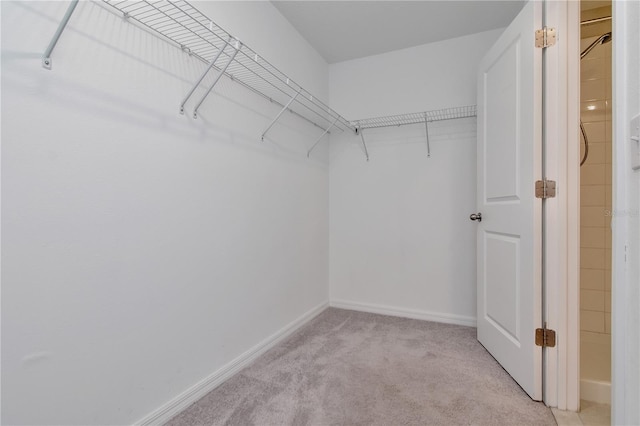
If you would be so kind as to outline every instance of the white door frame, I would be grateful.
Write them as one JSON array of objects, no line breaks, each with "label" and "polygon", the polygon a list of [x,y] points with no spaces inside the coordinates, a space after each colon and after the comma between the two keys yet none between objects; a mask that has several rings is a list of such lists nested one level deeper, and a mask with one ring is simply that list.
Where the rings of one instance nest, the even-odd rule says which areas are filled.
[{"label": "white door frame", "polygon": [[[546,155],[547,177],[557,181],[557,197],[554,203],[547,203],[545,237],[547,242],[545,255],[546,303],[548,327],[557,330],[558,342],[556,349],[546,349],[545,404],[565,410],[578,411],[580,406],[579,254],[579,211],[580,201],[579,178],[579,98],[580,2],[546,2],[546,25],[558,28],[558,42],[553,48],[547,49],[547,122]],[[640,296],[636,289],[640,269],[638,258],[640,242],[634,237],[629,238],[630,228],[638,229],[639,186],[637,177],[632,176],[629,143],[629,119],[636,111],[628,111],[629,96],[637,96],[638,86],[630,92],[628,69],[637,70],[640,60],[636,41],[630,49],[624,41],[637,39],[637,19],[640,15],[640,7],[632,2],[614,1],[613,6],[613,121],[613,210],[621,213],[614,216],[612,270],[613,274],[612,321],[612,424],[637,424],[640,419],[640,410],[636,402],[640,399],[640,377],[638,373],[638,354],[640,343],[640,326],[636,312]]]},{"label": "white door frame", "polygon": [[640,301],[640,291],[637,286],[640,281],[640,219],[638,213],[640,206],[640,184],[637,172],[632,170],[638,150],[638,145],[630,139],[630,119],[640,112],[640,87],[638,83],[638,72],[640,68],[640,48],[638,22],[640,18],[640,4],[636,2],[614,1],[612,7],[613,23],[613,136],[613,193],[612,291],[612,424],[640,424],[640,362],[640,318],[637,311]]},{"label": "white door frame", "polygon": [[580,2],[545,1],[545,26],[557,28],[557,43],[545,50],[546,89],[545,128],[545,177],[557,182],[557,198],[547,200],[544,213],[546,222],[544,231],[545,245],[544,262],[546,326],[557,331],[557,344],[555,348],[546,348],[544,356],[544,402],[549,406],[564,410],[577,411],[580,403],[579,388],[580,377],[579,268],[580,207],[579,130],[579,92]]}]

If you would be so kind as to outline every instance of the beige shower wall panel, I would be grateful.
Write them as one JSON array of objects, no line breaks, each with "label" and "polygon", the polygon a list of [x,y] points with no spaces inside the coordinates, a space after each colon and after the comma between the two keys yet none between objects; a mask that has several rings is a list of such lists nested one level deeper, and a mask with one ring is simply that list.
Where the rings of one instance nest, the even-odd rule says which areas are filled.
[{"label": "beige shower wall panel", "polygon": [[[610,382],[611,350],[611,233],[610,229],[611,215],[611,43],[597,47],[581,61],[581,116],[589,141],[589,153],[587,161],[581,168],[581,310],[581,373],[582,379]],[[595,40],[595,36],[581,40],[583,49]]]}]

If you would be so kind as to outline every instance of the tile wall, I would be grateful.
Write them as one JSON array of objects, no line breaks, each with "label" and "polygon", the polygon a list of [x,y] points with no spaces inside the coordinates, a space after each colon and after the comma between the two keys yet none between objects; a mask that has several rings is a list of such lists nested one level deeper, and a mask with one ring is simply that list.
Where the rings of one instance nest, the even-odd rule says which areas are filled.
[{"label": "tile wall", "polygon": [[[612,200],[611,199],[612,164],[611,99],[611,42],[594,48],[581,62],[581,116],[589,142],[589,151],[587,160],[581,168],[581,306],[581,379],[610,382],[611,376],[611,232],[610,224]],[[596,33],[600,34],[611,31],[610,21],[591,29],[590,34]],[[590,36],[581,40],[582,50],[598,37]],[[584,152],[584,142],[581,136],[581,156]]]}]

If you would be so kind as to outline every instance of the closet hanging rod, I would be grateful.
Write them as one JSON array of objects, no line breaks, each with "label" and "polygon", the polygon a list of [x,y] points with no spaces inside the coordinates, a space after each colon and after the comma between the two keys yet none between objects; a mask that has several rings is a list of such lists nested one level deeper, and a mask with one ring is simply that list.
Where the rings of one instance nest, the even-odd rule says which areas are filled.
[{"label": "closet hanging rod", "polygon": [[356,131],[351,123],[303,88],[250,48],[243,44],[234,52],[228,52],[224,50],[230,39],[240,41],[223,29],[185,0],[134,1],[102,0],[107,4],[121,13],[127,19],[137,23],[175,44],[187,53],[201,60],[211,68],[220,72],[222,68],[213,62],[214,56],[222,50],[220,59],[224,63],[229,62],[227,69],[223,71],[224,75],[268,100],[284,108],[295,95],[294,100],[286,109],[323,129],[333,123],[335,129]]}]

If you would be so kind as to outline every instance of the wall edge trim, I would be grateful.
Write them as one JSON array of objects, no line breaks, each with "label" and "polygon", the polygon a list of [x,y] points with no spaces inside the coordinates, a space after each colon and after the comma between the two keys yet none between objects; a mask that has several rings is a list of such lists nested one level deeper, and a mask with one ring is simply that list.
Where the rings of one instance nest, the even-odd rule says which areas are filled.
[{"label": "wall edge trim", "polygon": [[305,313],[270,336],[260,342],[211,374],[184,391],[144,417],[134,423],[134,425],[146,426],[163,424],[209,392],[219,386],[264,353],[294,333],[329,307],[329,302],[323,302]]},{"label": "wall edge trim", "polygon": [[476,317],[464,316],[460,315],[437,312],[413,309],[368,303],[356,302],[338,299],[332,299],[329,304],[332,307],[379,314],[399,317],[423,320],[444,323],[475,327],[477,322]]}]

